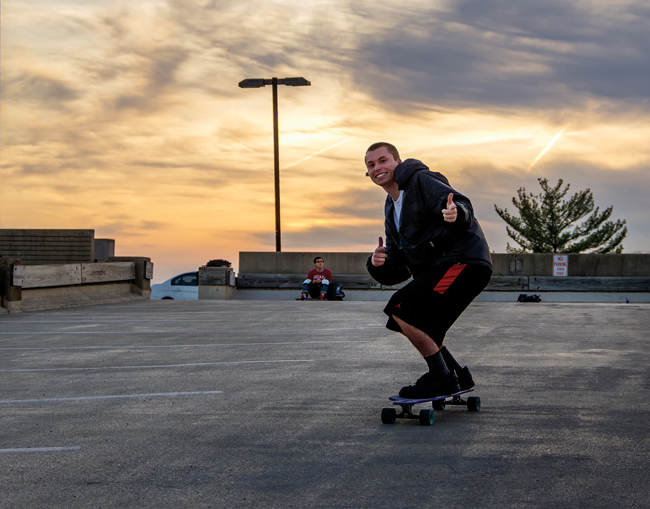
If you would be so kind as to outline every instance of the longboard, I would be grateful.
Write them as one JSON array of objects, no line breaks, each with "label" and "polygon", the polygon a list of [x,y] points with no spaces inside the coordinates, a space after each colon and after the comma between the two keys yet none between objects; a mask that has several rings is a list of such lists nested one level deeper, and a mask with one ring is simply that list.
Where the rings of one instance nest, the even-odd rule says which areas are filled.
[{"label": "longboard", "polygon": [[[448,405],[466,406],[469,411],[480,411],[480,397],[469,397],[463,400],[462,395],[474,391],[473,388],[452,394],[430,398],[416,399],[403,398],[398,395],[388,397],[393,403],[393,405],[401,406],[402,411],[398,414],[395,408],[386,408],[382,409],[381,418],[383,424],[394,424],[397,419],[418,419],[421,425],[434,425],[434,410],[443,410]],[[425,409],[420,410],[419,414],[413,413],[413,405],[432,402],[433,410]]]}]

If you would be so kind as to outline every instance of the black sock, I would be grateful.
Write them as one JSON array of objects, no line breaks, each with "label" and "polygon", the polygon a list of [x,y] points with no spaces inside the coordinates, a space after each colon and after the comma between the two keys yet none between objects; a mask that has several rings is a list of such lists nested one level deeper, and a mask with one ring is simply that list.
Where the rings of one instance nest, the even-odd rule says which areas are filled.
[{"label": "black sock", "polygon": [[444,376],[449,374],[450,372],[440,352],[440,351],[432,355],[424,358],[429,368],[429,372],[434,375]]},{"label": "black sock", "polygon": [[449,351],[444,345],[440,350],[440,352],[449,370],[458,372],[462,368],[457,362]]}]

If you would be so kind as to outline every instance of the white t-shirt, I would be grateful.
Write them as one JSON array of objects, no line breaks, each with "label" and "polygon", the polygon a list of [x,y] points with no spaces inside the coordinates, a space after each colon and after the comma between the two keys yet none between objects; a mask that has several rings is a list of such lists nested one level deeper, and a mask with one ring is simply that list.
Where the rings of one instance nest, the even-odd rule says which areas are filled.
[{"label": "white t-shirt", "polygon": [[403,199],[403,195],[404,191],[400,189],[400,194],[398,199],[394,200],[394,218],[397,230],[399,231],[400,227],[401,219],[401,215]]}]

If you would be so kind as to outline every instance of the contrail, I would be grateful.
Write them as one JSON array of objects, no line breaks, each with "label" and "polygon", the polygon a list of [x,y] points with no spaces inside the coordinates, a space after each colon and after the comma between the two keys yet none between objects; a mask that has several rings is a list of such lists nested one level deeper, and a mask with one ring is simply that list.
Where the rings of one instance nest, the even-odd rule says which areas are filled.
[{"label": "contrail", "polygon": [[282,169],[286,169],[301,163],[313,157],[333,148],[348,142],[357,137],[356,135],[345,140],[335,144],[331,146],[321,150],[309,156],[291,164]]},{"label": "contrail", "polygon": [[566,128],[565,128],[556,135],[532,162],[527,171],[531,171],[532,169],[535,165],[553,146],[563,133]]}]

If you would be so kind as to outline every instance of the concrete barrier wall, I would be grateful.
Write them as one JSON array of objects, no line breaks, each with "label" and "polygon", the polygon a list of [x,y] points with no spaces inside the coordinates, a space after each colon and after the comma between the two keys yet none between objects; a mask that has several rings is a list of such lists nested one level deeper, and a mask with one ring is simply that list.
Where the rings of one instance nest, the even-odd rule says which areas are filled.
[{"label": "concrete barrier wall", "polygon": [[115,239],[95,239],[95,262],[106,262],[111,258],[115,256]]},{"label": "concrete barrier wall", "polygon": [[339,274],[357,274],[366,273],[366,261],[370,253],[338,252],[240,252],[239,259],[239,273],[290,274],[302,273],[306,274],[315,267],[313,261],[316,256],[323,257],[326,268],[330,269],[334,275]]},{"label": "concrete barrier wall", "polygon": [[[650,277],[650,254],[568,254],[568,276],[573,277]],[[553,276],[553,254],[500,254],[493,253],[492,256],[495,276]]]},{"label": "concrete barrier wall", "polygon": [[[313,260],[316,256],[323,256],[326,267],[331,270],[335,277],[339,274],[366,274],[366,260],[371,253],[347,252],[240,252],[239,273],[272,274],[305,274],[314,267]],[[568,275],[572,277],[650,277],[650,254],[578,254],[569,256]],[[515,254],[493,253],[492,257],[494,269],[493,276],[553,276],[553,254]]]},{"label": "concrete barrier wall", "polygon": [[0,255],[6,258],[18,258],[25,265],[63,264],[70,263],[95,262],[95,251],[94,230],[52,229],[0,229]]},{"label": "concrete barrier wall", "polygon": [[[553,277],[553,254],[514,254],[492,253],[494,273],[480,300],[515,301],[521,293],[543,293],[543,300],[551,302],[619,302],[650,302],[650,254],[594,255],[569,255],[568,277]],[[369,253],[322,252],[240,252],[239,276],[237,280],[236,298],[244,300],[256,299],[269,300],[296,297],[301,287],[302,279],[313,266],[313,260],[317,255],[324,258],[326,267],[332,270],[335,281],[344,285],[347,300],[385,300],[387,291],[393,292],[407,283],[391,286],[382,286],[370,277],[365,266]]]},{"label": "concrete barrier wall", "polygon": [[153,265],[147,257],[112,257],[109,262],[95,263],[41,265],[22,265],[20,260],[2,257],[0,261],[0,311],[17,312],[47,309],[78,305],[114,302],[126,300],[146,299],[150,298],[150,281],[153,275]]}]

